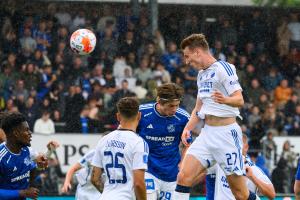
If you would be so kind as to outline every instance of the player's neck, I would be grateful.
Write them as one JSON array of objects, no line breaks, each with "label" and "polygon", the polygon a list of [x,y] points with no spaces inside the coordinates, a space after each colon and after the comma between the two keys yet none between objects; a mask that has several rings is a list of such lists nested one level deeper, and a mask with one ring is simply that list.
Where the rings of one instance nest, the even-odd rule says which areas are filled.
[{"label": "player's neck", "polygon": [[202,65],[204,65],[202,69],[204,70],[208,68],[214,63],[217,61],[213,56],[209,55],[207,55],[207,59],[204,59],[207,61]]},{"label": "player's neck", "polygon": [[130,130],[134,132],[136,132],[137,125],[136,123],[123,121],[124,122],[121,122],[118,128],[118,129],[123,130]]},{"label": "player's neck", "polygon": [[15,142],[11,142],[8,140],[7,139],[6,146],[9,150],[11,152],[15,154],[19,154],[21,151],[22,147],[18,145],[15,144]]}]

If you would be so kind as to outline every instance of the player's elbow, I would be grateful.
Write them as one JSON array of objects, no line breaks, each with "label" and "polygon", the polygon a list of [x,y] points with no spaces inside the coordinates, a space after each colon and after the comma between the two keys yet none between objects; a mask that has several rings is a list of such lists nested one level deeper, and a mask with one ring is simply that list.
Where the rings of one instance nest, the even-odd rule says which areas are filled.
[{"label": "player's elbow", "polygon": [[244,105],[244,100],[245,99],[242,98],[238,99],[236,106],[237,107],[243,107]]},{"label": "player's elbow", "polygon": [[270,199],[274,199],[276,197],[276,193],[274,188],[272,184],[270,187],[264,188],[266,189],[262,192],[261,193],[266,196]]},{"label": "player's elbow", "polygon": [[145,183],[145,181],[143,180],[136,180],[134,181],[134,185],[133,185],[135,190],[137,191],[141,191],[146,190]]}]

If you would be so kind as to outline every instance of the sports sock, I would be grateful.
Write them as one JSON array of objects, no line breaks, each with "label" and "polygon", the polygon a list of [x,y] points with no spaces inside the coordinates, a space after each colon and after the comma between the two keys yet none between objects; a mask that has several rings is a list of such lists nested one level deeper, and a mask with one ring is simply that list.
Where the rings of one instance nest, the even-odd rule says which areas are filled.
[{"label": "sports sock", "polygon": [[176,200],[189,200],[190,194],[190,187],[179,185],[177,185],[174,193],[173,199]]}]

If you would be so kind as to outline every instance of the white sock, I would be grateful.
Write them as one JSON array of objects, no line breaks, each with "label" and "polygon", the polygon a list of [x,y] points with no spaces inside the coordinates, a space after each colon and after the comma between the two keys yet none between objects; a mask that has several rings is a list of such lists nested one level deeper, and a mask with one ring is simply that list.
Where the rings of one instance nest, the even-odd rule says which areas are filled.
[{"label": "white sock", "polygon": [[182,193],[175,191],[173,196],[173,200],[189,200],[190,194],[191,193]]}]

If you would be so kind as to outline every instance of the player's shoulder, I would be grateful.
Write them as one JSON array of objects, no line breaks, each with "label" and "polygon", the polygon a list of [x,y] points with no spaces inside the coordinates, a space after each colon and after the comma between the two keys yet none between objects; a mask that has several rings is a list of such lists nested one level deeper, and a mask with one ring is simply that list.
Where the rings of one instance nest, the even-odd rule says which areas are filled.
[{"label": "player's shoulder", "polygon": [[184,109],[180,107],[179,107],[176,112],[177,113],[175,114],[181,118],[185,118],[189,119],[190,118],[190,114]]},{"label": "player's shoulder", "polygon": [[215,62],[213,65],[217,73],[218,72],[222,74],[222,75],[229,76],[234,76],[236,72],[235,66],[233,64],[227,63],[229,62],[218,60],[220,61]]},{"label": "player's shoulder", "polygon": [[146,112],[154,109],[155,103],[149,103],[145,104],[141,104],[139,107],[139,110],[142,112]]},{"label": "player's shoulder", "polygon": [[3,159],[9,152],[5,145],[5,143],[1,143],[0,146],[0,163],[1,163]]}]

